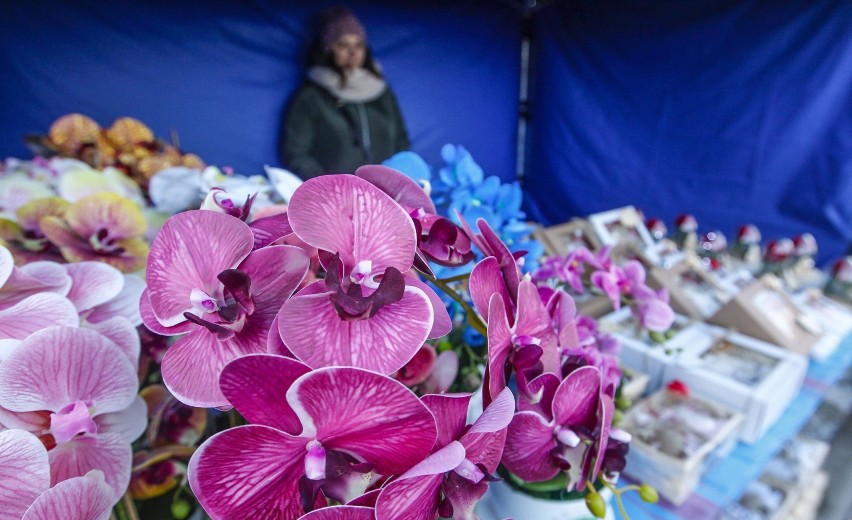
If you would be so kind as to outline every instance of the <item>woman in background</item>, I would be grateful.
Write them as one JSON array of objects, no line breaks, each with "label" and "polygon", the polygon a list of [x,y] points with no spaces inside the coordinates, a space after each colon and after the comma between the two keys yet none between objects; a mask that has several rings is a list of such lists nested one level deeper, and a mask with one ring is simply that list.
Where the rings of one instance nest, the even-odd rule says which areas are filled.
[{"label": "woman in background", "polygon": [[365,29],[351,11],[344,7],[334,7],[323,12],[320,17],[319,33],[311,49],[307,80],[294,95],[287,110],[280,147],[280,153],[283,165],[304,179],[327,173],[354,172],[360,165],[378,163],[401,151],[409,149],[409,137],[396,98],[384,79],[382,73],[367,44]]}]

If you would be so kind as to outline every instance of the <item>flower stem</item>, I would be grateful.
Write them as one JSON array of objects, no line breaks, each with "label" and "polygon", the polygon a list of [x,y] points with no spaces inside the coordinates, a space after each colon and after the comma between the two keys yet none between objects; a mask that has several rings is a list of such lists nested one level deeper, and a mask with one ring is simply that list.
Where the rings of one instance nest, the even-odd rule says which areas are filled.
[{"label": "flower stem", "polygon": [[487,331],[485,326],[479,318],[473,308],[452,288],[448,284],[447,280],[451,280],[456,277],[445,279],[440,279],[424,274],[425,278],[443,291],[461,306],[464,310],[469,323],[475,330],[484,336],[487,336]]},{"label": "flower stem", "polygon": [[451,277],[440,279],[436,279],[444,283],[452,283],[469,279],[470,275],[470,273],[464,273],[466,274],[462,274]]},{"label": "flower stem", "polygon": [[624,508],[623,503],[621,497],[621,492],[633,489],[639,489],[639,486],[628,486],[620,490],[616,488],[611,484],[602,478],[601,481],[605,487],[607,487],[612,492],[616,502],[616,504],[623,519],[624,520],[629,520],[629,516]]},{"label": "flower stem", "polygon": [[129,491],[123,495],[122,500],[124,507],[125,512],[128,520],[140,520],[134,503]]}]

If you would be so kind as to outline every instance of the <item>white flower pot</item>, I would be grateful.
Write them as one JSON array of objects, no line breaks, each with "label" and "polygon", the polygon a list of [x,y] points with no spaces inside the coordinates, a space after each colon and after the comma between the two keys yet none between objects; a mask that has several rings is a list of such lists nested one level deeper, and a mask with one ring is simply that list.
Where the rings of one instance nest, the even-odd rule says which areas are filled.
[{"label": "white flower pot", "polygon": [[[481,520],[500,520],[508,518],[515,520],[598,520],[589,511],[583,499],[567,500],[563,501],[543,499],[531,496],[513,488],[504,481],[489,483],[489,489],[478,505],[477,513]],[[607,504],[606,520],[615,520],[612,501],[612,494],[608,489],[604,489],[599,492]]]}]

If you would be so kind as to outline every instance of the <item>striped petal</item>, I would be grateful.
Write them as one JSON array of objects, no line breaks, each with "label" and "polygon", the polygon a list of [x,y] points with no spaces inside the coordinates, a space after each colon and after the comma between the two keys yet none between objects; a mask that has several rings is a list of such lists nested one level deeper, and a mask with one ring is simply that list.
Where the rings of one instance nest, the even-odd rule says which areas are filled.
[{"label": "striped petal", "polygon": [[213,295],[221,292],[221,284],[217,278],[218,274],[227,269],[235,268],[251,251],[254,239],[249,228],[240,220],[222,213],[198,210],[181,213],[170,218],[152,243],[147,266],[148,295],[153,312],[163,326],[171,327],[185,321],[183,313],[191,309],[190,295],[194,288]]},{"label": "striped petal", "polygon": [[531,482],[539,482],[548,480],[557,475],[559,469],[554,463],[551,451],[558,445],[554,435],[554,426],[546,422],[544,418],[533,412],[518,412],[514,417],[508,428],[502,462],[509,470],[523,480]]},{"label": "striped petal", "polygon": [[412,220],[405,210],[379,189],[363,179],[350,175],[325,175],[308,180],[298,188],[292,196],[288,210],[290,224],[298,236],[307,243],[317,248],[339,254],[347,271],[363,260],[371,260],[374,273],[382,273],[389,267],[394,267],[404,273],[412,266],[416,245],[416,231]]},{"label": "striped petal", "polygon": [[19,520],[38,496],[49,488],[50,484],[49,464],[47,450],[36,436],[22,430],[8,430],[0,432],[0,520]]},{"label": "striped petal", "polygon": [[40,293],[29,297],[9,308],[0,311],[0,339],[24,339],[36,332],[48,327],[57,326],[75,327],[79,325],[79,315],[70,300],[57,294],[49,293]]},{"label": "striped petal", "polygon": [[72,284],[67,296],[79,311],[85,311],[110,301],[118,296],[124,286],[124,278],[121,272],[110,266],[100,262],[82,262],[65,265],[65,267],[72,280]]},{"label": "striped petal", "polygon": [[395,372],[411,359],[426,339],[433,326],[432,307],[427,296],[416,287],[406,286],[402,300],[382,307],[372,318],[350,321],[341,319],[329,297],[328,293],[297,295],[285,303],[279,316],[279,332],[284,342],[297,358],[314,368],[329,366],[351,366],[363,368],[386,374]]},{"label": "striped petal", "polygon": [[89,471],[96,470],[103,472],[106,483],[112,490],[114,503],[123,495],[129,484],[131,471],[132,453],[130,444],[120,433],[100,433],[93,437],[76,439],[56,446],[48,453],[50,462],[51,482],[53,486],[72,478],[86,475]]},{"label": "striped petal", "polygon": [[399,474],[407,470],[426,456],[434,445],[437,434],[435,421],[431,413],[410,390],[400,383],[386,376],[365,370],[347,367],[336,367],[316,370],[303,376],[292,385],[287,393],[287,400],[304,425],[303,436],[317,438],[326,449],[334,449],[357,455],[373,465],[376,472],[384,475]]},{"label": "striped petal", "polygon": [[53,327],[38,332],[28,337],[0,366],[0,405],[12,411],[32,411],[47,410],[55,412],[78,400],[84,400],[100,414],[123,410],[133,402],[138,387],[136,369],[123,352],[106,338],[93,330],[64,327]]},{"label": "striped petal", "polygon": [[256,518],[260,519],[297,518],[304,513],[300,501],[298,482],[304,472],[304,462],[306,439],[294,437],[270,427],[255,425],[234,428],[218,433],[203,443],[192,456],[188,470],[190,487],[207,513],[215,520]]},{"label": "striped petal", "polygon": [[422,209],[428,213],[437,214],[437,210],[431,198],[417,182],[404,174],[390,167],[379,165],[366,165],[360,167],[355,171],[355,175],[366,180],[383,191],[399,204],[405,207],[415,209]]},{"label": "striped petal", "polygon": [[299,520],[375,520],[375,513],[374,508],[348,505],[343,506],[335,506],[319,509],[312,512],[299,518]]},{"label": "striped petal", "polygon": [[234,359],[223,369],[220,380],[220,388],[227,399],[250,423],[270,426],[294,435],[300,434],[302,430],[301,422],[285,399],[288,389],[299,377],[311,371],[309,367],[298,361],[280,356],[268,354],[251,354]]},{"label": "striped petal", "polygon": [[110,516],[111,509],[116,500],[109,485],[105,483],[103,476],[100,472],[92,471],[81,477],[74,478],[61,482],[41,495],[32,505],[21,520],[54,520],[60,518],[64,520],[107,520]]}]

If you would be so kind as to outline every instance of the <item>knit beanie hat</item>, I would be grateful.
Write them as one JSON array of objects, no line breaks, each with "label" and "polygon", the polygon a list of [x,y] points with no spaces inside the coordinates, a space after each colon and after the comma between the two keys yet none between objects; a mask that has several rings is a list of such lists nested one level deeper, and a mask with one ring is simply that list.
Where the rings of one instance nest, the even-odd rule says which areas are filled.
[{"label": "knit beanie hat", "polygon": [[346,6],[339,6],[329,8],[322,12],[320,16],[319,32],[324,48],[329,49],[333,43],[346,34],[354,34],[366,41],[366,32],[364,27],[355,15]]}]

